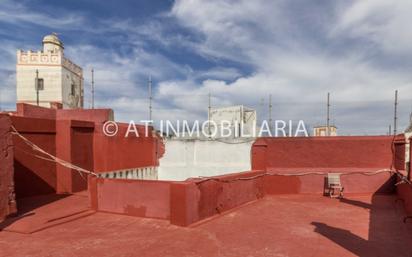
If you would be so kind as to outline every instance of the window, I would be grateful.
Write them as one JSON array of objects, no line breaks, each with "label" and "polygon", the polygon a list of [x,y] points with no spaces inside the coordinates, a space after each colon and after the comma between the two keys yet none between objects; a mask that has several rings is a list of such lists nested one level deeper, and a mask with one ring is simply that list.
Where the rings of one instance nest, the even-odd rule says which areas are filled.
[{"label": "window", "polygon": [[44,82],[43,78],[37,78],[39,79],[35,79],[35,88],[36,92],[38,89],[39,91],[44,90]]},{"label": "window", "polygon": [[70,93],[73,97],[75,94],[75,89],[76,87],[74,83],[72,84],[71,85],[71,93]]}]

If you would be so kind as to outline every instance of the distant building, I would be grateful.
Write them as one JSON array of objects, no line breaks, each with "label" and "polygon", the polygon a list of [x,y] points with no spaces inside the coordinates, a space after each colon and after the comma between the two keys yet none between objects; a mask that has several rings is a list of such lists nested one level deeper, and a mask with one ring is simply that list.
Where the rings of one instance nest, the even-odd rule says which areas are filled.
[{"label": "distant building", "polygon": [[410,138],[412,137],[412,112],[410,115],[410,123],[408,127],[406,129],[404,133],[405,133],[406,142],[407,142],[406,146],[405,147],[405,160],[406,170],[409,170],[409,168],[411,164],[410,155],[411,147],[411,143],[409,139]]},{"label": "distant building", "polygon": [[[317,126],[313,128],[313,136],[328,136],[328,127],[326,126]],[[330,125],[329,128],[329,136],[337,136],[337,127],[333,125]]]},{"label": "distant building", "polygon": [[[240,137],[244,136],[253,135],[254,128],[256,125],[256,110],[246,107],[242,105],[234,106],[216,108],[210,108],[209,119],[210,121],[216,123],[220,132],[220,128],[222,125],[227,126],[223,123],[230,123],[230,129],[231,127],[233,137]],[[240,132],[243,131],[243,134]]]},{"label": "distant building", "polygon": [[[64,108],[82,108],[84,95],[83,75],[82,68],[75,64],[64,56],[64,46],[55,33],[44,37],[43,42],[43,49],[37,52],[17,50],[16,80],[17,102],[37,105],[36,75],[38,77],[39,95],[39,106],[46,107],[61,106]],[[38,71],[38,75],[35,72]]]}]

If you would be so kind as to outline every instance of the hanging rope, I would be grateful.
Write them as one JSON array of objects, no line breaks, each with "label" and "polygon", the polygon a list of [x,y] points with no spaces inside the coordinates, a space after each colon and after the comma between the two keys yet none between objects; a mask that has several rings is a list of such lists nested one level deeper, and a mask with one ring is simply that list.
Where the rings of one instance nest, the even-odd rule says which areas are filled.
[{"label": "hanging rope", "polygon": [[21,138],[25,144],[29,146],[33,151],[38,152],[42,154],[47,156],[48,157],[44,157],[39,155],[33,154],[35,157],[49,161],[51,161],[70,169],[76,170],[84,179],[83,174],[98,176],[95,172],[84,169],[78,166],[61,159],[45,151],[41,148],[29,140],[18,132],[14,126],[11,126],[12,130],[12,134],[13,134]]},{"label": "hanging rope", "polygon": [[[83,174],[92,175],[97,177],[99,175],[92,171],[87,170],[59,158],[45,151],[41,148],[29,140],[18,132],[14,126],[11,126],[14,135],[16,135],[22,139],[25,144],[29,146],[32,150],[40,153],[48,157],[44,157],[39,155],[33,154],[32,155],[38,158],[54,162],[67,168],[75,170],[83,177]],[[248,177],[240,177],[232,179],[223,179],[215,177],[198,177],[202,179],[202,180],[195,182],[198,184],[203,183],[209,181],[215,181],[225,183],[229,183],[237,181],[247,180],[251,180],[266,176],[297,176],[318,175],[322,175],[326,176],[329,172],[313,172],[291,173],[275,173],[267,172],[265,173],[256,175]],[[393,175],[396,174],[400,181],[396,185],[405,183],[412,186],[412,182],[407,179],[407,177],[402,174],[398,171],[393,168],[393,162],[391,169],[383,169],[374,171],[364,172],[358,172],[342,173],[341,176],[357,175],[373,176],[382,173],[389,173]],[[24,151],[28,154],[30,153]]]}]

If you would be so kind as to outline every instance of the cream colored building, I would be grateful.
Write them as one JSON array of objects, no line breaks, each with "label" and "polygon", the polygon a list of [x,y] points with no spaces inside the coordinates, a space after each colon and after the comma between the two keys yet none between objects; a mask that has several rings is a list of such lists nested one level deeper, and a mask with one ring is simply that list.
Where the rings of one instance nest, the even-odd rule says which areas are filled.
[{"label": "cream colored building", "polygon": [[405,132],[404,132],[407,144],[406,143],[405,150],[405,158],[406,170],[408,170],[410,165],[411,165],[410,155],[411,147],[411,141],[409,140],[412,136],[412,112],[410,115],[410,123],[408,127],[406,128]]},{"label": "cream colored building", "polygon": [[214,122],[217,126],[218,131],[221,131],[220,127],[225,125],[223,123],[230,123],[231,133],[232,137],[252,137],[258,133],[256,127],[256,121],[257,119],[256,110],[246,107],[242,105],[237,106],[233,106],[216,108],[211,108],[208,116],[209,121]]},{"label": "cream colored building", "polygon": [[[16,79],[17,102],[22,103],[37,105],[36,75],[39,78],[40,84],[43,84],[43,89],[39,91],[39,105],[45,107],[51,107],[52,104],[60,104],[65,108],[82,108],[84,95],[83,76],[82,68],[75,64],[64,56],[64,46],[55,33],[44,37],[43,42],[43,49],[40,51],[27,51],[17,50]],[[38,70],[38,76],[36,73]]]},{"label": "cream colored building", "polygon": [[[326,126],[317,126],[313,128],[313,136],[328,136],[328,127]],[[333,125],[330,125],[329,128],[329,136],[337,136],[337,127]]]}]

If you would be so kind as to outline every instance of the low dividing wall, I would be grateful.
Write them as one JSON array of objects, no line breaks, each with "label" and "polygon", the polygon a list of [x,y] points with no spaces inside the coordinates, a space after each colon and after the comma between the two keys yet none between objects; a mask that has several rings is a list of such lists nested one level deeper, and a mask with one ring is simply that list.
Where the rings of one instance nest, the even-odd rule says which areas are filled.
[{"label": "low dividing wall", "polygon": [[[299,177],[267,176],[265,171],[251,171],[214,177],[207,179],[193,179],[182,182],[113,179],[91,178],[89,184],[91,204],[95,210],[142,217],[168,219],[173,225],[186,226],[252,201],[262,198],[266,195],[277,194],[316,193],[322,195],[324,186],[322,182],[325,176],[310,176],[305,180]],[[393,182],[388,174],[384,173],[376,176],[353,175],[343,176],[343,183],[349,184],[347,193],[362,193],[387,192],[393,189]],[[313,191],[312,181],[317,185],[317,190]],[[354,181],[351,184],[347,181]]]},{"label": "low dividing wall", "polygon": [[[250,180],[228,183],[224,183],[212,180],[204,181],[196,180],[192,180],[184,182],[160,181],[109,179],[89,177],[89,188],[91,205],[94,210],[143,217],[165,219],[176,225],[185,226],[228,210],[243,204],[264,197],[264,191],[263,182],[262,177]],[[263,174],[263,172],[246,172],[242,173],[213,177],[220,180],[230,180]]]},{"label": "low dividing wall", "polygon": [[[405,142],[402,138],[382,137],[336,137],[326,139],[322,138],[296,139],[260,139],[252,147],[252,163],[255,167],[260,167],[264,169],[199,179],[190,179],[182,182],[113,180],[92,178],[90,184],[92,205],[97,210],[147,217],[169,219],[172,224],[186,226],[271,194],[293,194],[300,193],[323,194],[325,179],[325,175],[305,175],[297,173],[316,172],[342,172],[341,179],[346,193],[385,193],[394,191],[394,179],[389,172],[385,172],[370,176],[358,172],[371,172],[396,166],[403,167],[403,157],[393,158],[391,156],[403,156],[398,151],[402,151]],[[279,174],[296,174],[293,176],[283,176]]]},{"label": "low dividing wall", "polygon": [[0,222],[2,220],[10,214],[16,212],[16,208],[14,192],[13,173],[14,175],[13,160],[14,156],[12,142],[11,126],[11,122],[10,118],[6,115],[0,113],[0,150],[1,148],[0,157],[0,218]]},{"label": "low dividing wall", "polygon": [[[172,224],[183,226],[187,226],[191,224],[231,209],[246,203],[252,201],[262,198],[265,193],[263,179],[260,175],[265,173],[261,171],[256,171],[252,172],[246,172],[220,176],[213,177],[213,180],[194,180],[178,183],[178,182],[171,184],[171,215],[170,220]],[[240,178],[247,178],[254,177],[254,179],[246,180],[236,180]],[[223,181],[233,181],[228,183]]]},{"label": "low dividing wall", "polygon": [[161,181],[114,179],[107,179],[91,177],[89,179],[89,189],[92,208],[99,211],[123,214],[134,216],[143,217],[165,219],[169,219],[170,215],[170,188],[171,182]]}]

